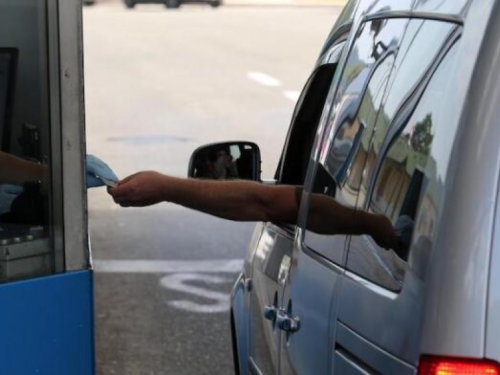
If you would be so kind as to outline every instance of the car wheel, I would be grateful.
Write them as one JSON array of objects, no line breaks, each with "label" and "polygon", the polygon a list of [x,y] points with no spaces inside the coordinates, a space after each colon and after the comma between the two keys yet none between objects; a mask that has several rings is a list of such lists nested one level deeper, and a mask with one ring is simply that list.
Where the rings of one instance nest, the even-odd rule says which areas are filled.
[{"label": "car wheel", "polygon": [[215,8],[219,7],[222,3],[221,1],[217,0],[215,1],[213,1],[209,4],[214,8]]},{"label": "car wheel", "polygon": [[166,0],[165,3],[166,7],[170,9],[179,8],[180,4],[180,0]]},{"label": "car wheel", "polygon": [[134,0],[124,0],[125,4],[128,9],[130,9],[134,8],[136,4]]}]

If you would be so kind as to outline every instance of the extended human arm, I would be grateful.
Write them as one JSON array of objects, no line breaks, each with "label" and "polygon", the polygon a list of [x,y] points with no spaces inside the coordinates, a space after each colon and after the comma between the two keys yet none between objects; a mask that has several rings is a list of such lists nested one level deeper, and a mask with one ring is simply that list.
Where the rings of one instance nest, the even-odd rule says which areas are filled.
[{"label": "extended human arm", "polygon": [[295,201],[294,186],[270,186],[248,181],[219,181],[176,178],[155,172],[140,172],[121,181],[118,186],[109,190],[116,203],[125,206],[146,206],[162,202],[170,202],[226,219],[240,221],[271,221],[289,223],[295,223],[298,207]]},{"label": "extended human arm", "polygon": [[44,165],[28,161],[0,151],[0,184],[6,184],[21,185],[26,182],[31,182],[42,181],[44,180],[47,169]]},{"label": "extended human arm", "polygon": [[[146,206],[166,201],[171,202],[212,215],[227,219],[239,221],[268,221],[282,223],[295,224],[297,220],[298,206],[294,186],[270,186],[253,182],[243,181],[219,181],[186,179],[171,177],[155,172],[141,172],[125,179],[116,187],[109,190],[116,203],[125,206]],[[386,217],[365,212],[361,212],[342,205],[329,196],[314,194],[311,200],[311,207],[308,219],[308,229],[321,234],[370,234],[382,247],[390,247],[396,242],[396,234],[390,222]]]}]

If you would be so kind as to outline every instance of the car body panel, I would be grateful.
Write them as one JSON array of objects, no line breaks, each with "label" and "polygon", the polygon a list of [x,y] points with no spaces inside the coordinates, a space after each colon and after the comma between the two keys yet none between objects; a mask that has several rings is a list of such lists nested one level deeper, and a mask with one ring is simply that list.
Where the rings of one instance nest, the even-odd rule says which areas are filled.
[{"label": "car body panel", "polygon": [[246,279],[244,272],[241,272],[234,285],[231,294],[231,324],[232,336],[233,352],[235,368],[238,374],[246,373],[249,366],[248,359],[248,324],[249,318],[247,313],[249,310],[247,301],[246,284],[247,277]]},{"label": "car body panel", "polygon": [[292,253],[293,237],[284,229],[268,223],[264,228],[255,252],[252,270],[252,291],[249,296],[250,304],[249,308],[250,314],[250,346],[249,357],[252,365],[258,373],[267,374],[279,373],[279,357],[280,337],[279,332],[276,328],[276,319],[266,318],[264,314],[265,309],[273,307],[277,310],[281,303],[284,283],[288,273]]},{"label": "car body panel", "polygon": [[[331,356],[334,330],[333,332],[332,327],[336,320],[336,303],[335,292],[339,287],[338,282],[343,269],[333,263],[324,261],[312,252],[296,248],[293,255],[293,263],[282,304],[288,315],[299,317],[301,326],[300,330],[294,334],[281,333],[281,374],[326,374],[331,372]],[[344,238],[338,240],[341,244],[346,241],[344,236],[338,236]]]},{"label": "car body panel", "polygon": [[[421,347],[420,352],[455,356],[484,357],[488,271],[498,170],[498,143],[495,138],[499,129],[491,120],[482,116],[492,113],[482,106],[492,102],[485,100],[483,89],[477,86],[480,78],[485,79],[481,64],[476,65],[488,19],[492,11],[493,2],[476,1],[471,6],[467,15],[463,34],[457,75],[461,79],[453,81],[447,100],[442,104],[445,110],[444,116],[449,124],[459,123],[454,149],[459,151],[452,156],[448,184],[454,188],[447,191],[436,247],[439,251],[434,253],[428,272],[426,289],[433,292],[426,294]],[[443,270],[446,264],[453,266]],[[457,109],[464,108],[464,113]]]},{"label": "car body panel", "polygon": [[[486,321],[486,326],[485,357],[500,361],[500,317],[500,201],[497,189],[495,219],[495,225],[493,229],[493,235],[490,259],[488,298]],[[500,24],[498,21],[491,21],[492,26],[488,33],[490,37],[484,41],[485,50],[490,50],[490,53],[485,52],[482,60],[484,65],[483,69],[496,71],[496,74],[482,76],[482,81],[478,82],[477,89],[482,89],[481,84],[484,83],[485,90],[481,90],[481,94],[491,99],[490,105],[483,110],[488,116],[480,121],[487,121],[490,127],[498,127],[499,112],[500,108],[498,104],[499,99],[500,75],[498,68],[500,65],[499,58],[500,54],[499,47],[497,42],[500,34],[499,28]],[[497,3],[494,13],[498,20],[499,6]],[[477,71],[482,71],[479,67]]]},{"label": "car body panel", "polygon": [[[344,374],[349,372],[365,374],[368,367],[372,372],[376,372],[388,374],[409,375],[415,373],[415,369],[394,356],[392,356],[388,353],[380,350],[380,348],[366,340],[343,324],[339,322],[337,326],[335,353],[335,374]],[[363,360],[351,355],[357,351],[361,351],[365,354]]]},{"label": "car body panel", "polygon": [[[381,248],[368,236],[353,236],[350,241],[346,278],[341,289],[339,320],[365,339],[375,344],[381,349],[413,365],[418,362],[422,303],[424,296],[424,284],[421,279],[419,266],[426,267],[427,260],[414,257],[425,258],[429,255],[427,251],[417,251],[418,242],[414,242],[411,259],[407,261],[403,260],[398,253]],[[409,114],[420,105],[420,97],[426,93],[427,83],[439,68],[460,35],[460,27],[451,23],[432,20],[412,19],[408,25],[396,58],[388,87],[388,93],[381,106],[379,117],[382,121],[377,120],[376,131],[371,146],[361,145],[360,152],[374,158],[372,165],[381,164],[387,150],[391,148],[389,141],[409,126],[413,126],[413,116]],[[363,193],[358,200],[358,206],[364,210],[372,210],[374,182],[382,173],[375,167],[366,166],[362,176],[372,176],[363,179],[362,186],[368,186],[366,200]],[[398,116],[398,109],[406,101],[409,112]],[[404,175],[411,179],[410,164],[405,163]],[[417,58],[423,46],[427,49],[426,57]],[[353,352],[352,355],[364,359],[364,352]],[[455,51],[446,62],[454,62],[456,58]],[[375,368],[383,373],[392,373],[390,369]],[[408,158],[418,156],[409,152]],[[382,335],[380,331],[380,327],[385,327]],[[435,156],[432,151],[428,156]]]},{"label": "car body panel", "polygon": [[231,295],[231,310],[233,346],[233,351],[237,356],[234,360],[239,374],[248,374],[249,369],[250,337],[250,318],[249,314],[250,308],[249,294],[252,290],[252,265],[255,254],[255,250],[260,240],[264,227],[264,223],[258,223],[255,228],[250,241],[243,269],[236,281],[233,287]]}]

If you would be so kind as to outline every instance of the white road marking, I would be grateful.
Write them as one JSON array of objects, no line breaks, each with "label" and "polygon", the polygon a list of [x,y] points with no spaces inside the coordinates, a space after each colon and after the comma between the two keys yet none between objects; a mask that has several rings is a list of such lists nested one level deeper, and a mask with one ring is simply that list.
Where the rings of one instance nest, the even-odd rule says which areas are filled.
[{"label": "white road marking", "polygon": [[285,97],[295,103],[297,102],[300,96],[300,91],[295,91],[289,90],[291,91],[284,91],[283,94]]},{"label": "white road marking", "polygon": [[187,300],[182,300],[166,301],[169,305],[177,309],[197,313],[213,313],[228,312],[230,305],[230,300],[228,294],[197,286],[190,285],[189,282],[195,281],[207,284],[215,284],[232,283],[232,279],[214,275],[214,273],[236,273],[242,270],[244,260],[239,259],[232,259],[228,260],[179,261],[145,260],[93,260],[93,269],[99,273],[137,273],[170,274],[161,278],[159,282],[162,287],[196,297],[206,299],[208,303],[201,303]]},{"label": "white road marking", "polygon": [[191,261],[140,260],[93,260],[93,267],[95,272],[108,273],[194,273],[198,272],[209,273],[237,273],[243,268],[243,260],[239,259],[231,259],[229,260],[213,260]]},{"label": "white road marking", "polygon": [[229,311],[230,304],[229,297],[226,293],[222,293],[201,287],[187,284],[190,281],[197,281],[206,283],[217,284],[229,283],[232,279],[224,278],[219,276],[198,274],[182,273],[184,274],[174,274],[163,277],[160,281],[160,285],[164,288],[196,296],[209,300],[212,303],[204,304],[186,300],[179,300],[169,301],[168,304],[178,309],[198,313],[219,313]]},{"label": "white road marking", "polygon": [[281,82],[277,79],[264,73],[260,72],[248,72],[247,75],[248,78],[264,86],[269,87],[277,87],[281,86]]}]

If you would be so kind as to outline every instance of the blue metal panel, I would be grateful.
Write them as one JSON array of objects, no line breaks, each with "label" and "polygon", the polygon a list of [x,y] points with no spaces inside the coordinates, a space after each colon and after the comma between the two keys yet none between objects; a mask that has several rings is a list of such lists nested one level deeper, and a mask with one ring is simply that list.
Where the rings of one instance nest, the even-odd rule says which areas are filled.
[{"label": "blue metal panel", "polygon": [[0,285],[0,374],[16,375],[21,374],[76,375],[83,374],[88,375],[94,373],[93,281],[92,271],[79,271],[64,274]]}]

